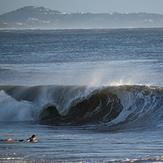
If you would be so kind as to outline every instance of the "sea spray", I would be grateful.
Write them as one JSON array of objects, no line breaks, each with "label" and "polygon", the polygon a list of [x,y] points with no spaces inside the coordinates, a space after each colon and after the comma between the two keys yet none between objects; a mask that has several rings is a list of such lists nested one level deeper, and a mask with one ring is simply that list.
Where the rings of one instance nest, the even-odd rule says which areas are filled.
[{"label": "sea spray", "polygon": [[21,100],[22,101],[18,101],[12,97],[8,95],[3,91],[0,91],[0,121],[29,121],[34,120],[33,114],[34,112],[34,106],[32,102]]}]

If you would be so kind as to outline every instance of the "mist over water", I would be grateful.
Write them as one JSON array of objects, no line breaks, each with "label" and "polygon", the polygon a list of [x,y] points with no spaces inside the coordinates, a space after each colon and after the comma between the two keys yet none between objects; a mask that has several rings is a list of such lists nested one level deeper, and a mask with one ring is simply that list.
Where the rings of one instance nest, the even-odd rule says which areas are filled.
[{"label": "mist over water", "polygon": [[[11,160],[18,161],[54,162],[58,161],[77,162],[122,162],[145,161],[149,162],[158,161],[162,161],[162,141],[163,93],[163,76],[162,72],[163,68],[163,29],[112,29],[90,30],[8,30],[0,31],[0,131],[1,135],[0,148],[2,155],[0,155],[0,161],[10,162]],[[17,139],[24,139],[32,134],[38,135],[39,142],[32,144],[35,154],[30,153],[31,145],[21,144],[13,144],[1,140],[10,137]]]},{"label": "mist over water", "polygon": [[[106,61],[92,62],[72,63],[54,64],[56,63],[46,64],[38,64],[18,65],[20,66],[14,65],[8,65],[2,64],[2,69],[1,73],[3,77],[3,80],[1,80],[1,84],[5,84],[38,85],[52,85],[54,84],[67,85],[112,85],[116,84],[120,85],[127,84],[138,84],[149,85],[162,86],[162,74],[160,73],[162,66],[156,67],[157,61],[138,61],[130,60],[128,61]],[[21,80],[18,78],[21,77]]]}]

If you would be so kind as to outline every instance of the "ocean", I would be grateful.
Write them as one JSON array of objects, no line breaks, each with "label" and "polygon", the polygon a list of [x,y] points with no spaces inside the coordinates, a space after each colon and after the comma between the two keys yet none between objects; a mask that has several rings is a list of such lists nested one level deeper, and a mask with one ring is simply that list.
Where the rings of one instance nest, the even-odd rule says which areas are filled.
[{"label": "ocean", "polygon": [[[50,163],[53,162],[111,163],[154,162],[163,162],[163,28],[129,28],[127,29],[74,29],[52,30],[0,30],[0,162],[4,163],[29,162],[33,163],[42,162]],[[11,142],[5,141],[8,137],[16,140],[29,138],[34,133],[37,137],[38,142]]]}]

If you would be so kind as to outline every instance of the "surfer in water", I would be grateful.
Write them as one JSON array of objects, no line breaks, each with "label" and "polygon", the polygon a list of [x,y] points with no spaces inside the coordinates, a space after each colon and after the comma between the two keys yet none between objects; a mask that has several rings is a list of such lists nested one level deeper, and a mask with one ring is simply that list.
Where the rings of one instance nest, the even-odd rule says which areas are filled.
[{"label": "surfer in water", "polygon": [[24,142],[22,141],[27,142],[36,142],[37,140],[36,139],[36,135],[32,135],[31,137],[25,140],[16,140],[9,138],[5,140],[10,142],[12,141],[17,142]]}]

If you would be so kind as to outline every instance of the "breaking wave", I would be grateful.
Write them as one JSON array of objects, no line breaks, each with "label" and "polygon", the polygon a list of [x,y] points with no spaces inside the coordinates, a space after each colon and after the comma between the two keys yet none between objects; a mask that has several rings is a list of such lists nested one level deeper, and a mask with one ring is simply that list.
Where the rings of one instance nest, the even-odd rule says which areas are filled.
[{"label": "breaking wave", "polygon": [[57,85],[41,86],[13,86],[10,85],[6,86],[0,86],[0,121],[43,121],[48,123],[57,124],[67,123],[74,124],[91,124],[104,123],[110,126],[115,126],[127,124],[137,124],[145,126],[146,125],[160,123],[163,119],[163,88],[154,86],[153,87],[149,86],[132,85],[112,86],[90,87],[84,86],[61,86]]}]

